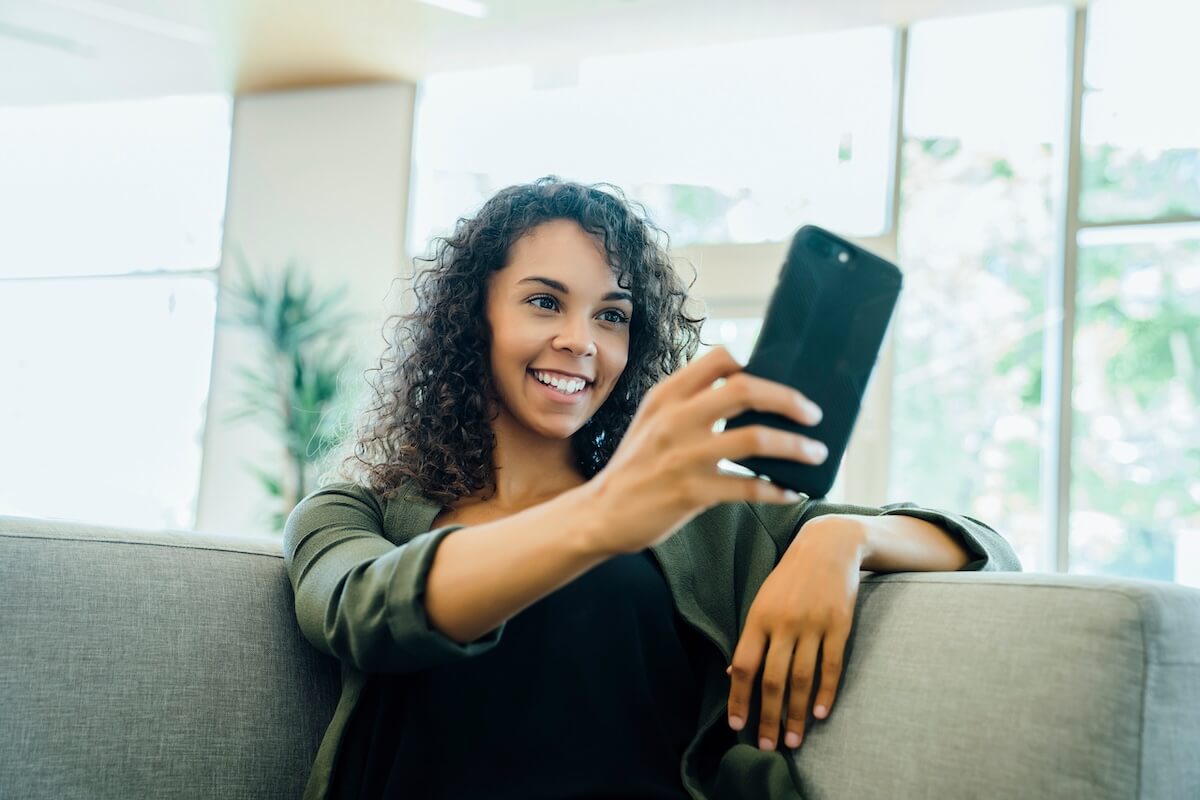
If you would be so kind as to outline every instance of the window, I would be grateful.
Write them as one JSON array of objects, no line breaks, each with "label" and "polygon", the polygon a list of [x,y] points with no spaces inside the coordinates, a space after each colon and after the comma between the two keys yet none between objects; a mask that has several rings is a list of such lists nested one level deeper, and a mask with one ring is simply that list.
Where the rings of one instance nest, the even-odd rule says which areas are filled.
[{"label": "window", "polygon": [[502,187],[551,173],[582,182],[610,181],[647,206],[656,223],[670,234],[672,245],[782,241],[804,222],[823,224],[851,235],[875,235],[887,226],[894,32],[878,28],[664,52],[585,59],[555,72],[523,66],[434,76],[421,85],[414,162],[415,185],[409,251],[420,254],[431,237],[448,233],[456,220]]},{"label": "window", "polygon": [[192,528],[200,472],[201,442],[212,350],[216,292],[230,135],[230,99],[206,96],[80,106],[0,109],[0,216],[7,224],[0,246],[0,364],[6,388],[0,399],[0,440],[6,445],[0,464],[0,513],[147,528]]},{"label": "window", "polygon": [[1200,224],[1146,229],[1138,227],[1084,231],[1080,236],[1077,325],[1074,342],[1073,441],[1070,542],[1072,571],[1166,580],[1183,580],[1183,570],[1200,565],[1196,555],[1182,557],[1181,550],[1200,541],[1200,365]]},{"label": "window", "polygon": [[1192,41],[1200,16],[1196,4],[1153,2],[1138,4],[1097,0],[1088,6],[1081,132],[1081,173],[1073,362],[1070,481],[1069,548],[1072,571],[1176,581],[1200,586],[1200,425],[1195,409],[1200,405],[1200,136],[1200,112],[1192,100],[1200,56]]},{"label": "window", "polygon": [[1195,76],[1200,73],[1200,50],[1195,45],[1195,32],[1200,29],[1200,4],[1151,2],[1137,4],[1099,0],[1089,4],[1082,135],[1082,187],[1079,216],[1086,222],[1140,221],[1200,215],[1200,104],[1195,102]]},{"label": "window", "polygon": [[1047,412],[1042,403],[1042,352],[1045,341],[1047,279],[1059,265],[1057,208],[1062,196],[1055,182],[1065,158],[1063,135],[1068,98],[1068,10],[1059,7],[925,22],[911,27],[898,243],[905,284],[894,321],[896,341],[889,498],[961,511],[981,518],[1007,535],[1027,569],[1041,569],[1045,508],[1040,486]]}]

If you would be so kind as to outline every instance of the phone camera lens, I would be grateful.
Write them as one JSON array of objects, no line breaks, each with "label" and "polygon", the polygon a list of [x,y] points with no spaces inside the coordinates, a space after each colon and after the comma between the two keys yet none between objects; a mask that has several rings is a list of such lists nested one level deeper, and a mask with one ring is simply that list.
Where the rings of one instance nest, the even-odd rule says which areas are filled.
[{"label": "phone camera lens", "polygon": [[848,263],[850,259],[849,252],[843,250],[838,253],[837,258],[838,261],[843,264]]}]

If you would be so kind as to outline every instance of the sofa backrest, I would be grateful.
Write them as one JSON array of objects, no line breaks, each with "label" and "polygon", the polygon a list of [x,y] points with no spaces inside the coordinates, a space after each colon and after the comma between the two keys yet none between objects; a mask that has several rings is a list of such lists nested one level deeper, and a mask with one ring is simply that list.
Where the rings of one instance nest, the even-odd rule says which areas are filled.
[{"label": "sofa backrest", "polygon": [[177,797],[200,798],[298,798],[341,690],[338,662],[321,654],[300,634],[278,540],[175,532],[136,532],[61,521],[0,516],[0,789],[0,797],[42,798]]},{"label": "sofa backrest", "polygon": [[[340,692],[340,666],[304,640],[296,621],[278,541],[169,532],[138,532],[73,523],[0,516],[0,798],[297,798],[302,790]],[[804,746],[793,754],[798,785],[805,797],[869,797],[1092,798],[1096,800],[1195,800],[1200,794],[1200,594],[1197,589],[1160,582],[1085,575],[992,572],[868,574],[861,586],[832,717],[807,727]]]}]

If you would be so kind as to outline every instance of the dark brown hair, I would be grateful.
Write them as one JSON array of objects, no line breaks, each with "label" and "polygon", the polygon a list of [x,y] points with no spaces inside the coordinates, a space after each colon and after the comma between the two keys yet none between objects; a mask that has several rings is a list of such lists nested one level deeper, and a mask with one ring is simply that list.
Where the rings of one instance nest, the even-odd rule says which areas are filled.
[{"label": "dark brown hair", "polygon": [[668,253],[669,237],[652,223],[644,207],[627,200],[622,190],[607,183],[584,185],[547,176],[528,184],[509,186],[488,199],[472,218],[459,218],[451,236],[433,239],[432,256],[413,260],[432,262],[413,282],[417,310],[405,315],[392,315],[384,325],[386,348],[377,368],[367,369],[373,396],[352,437],[353,453],[344,458],[338,473],[387,497],[409,480],[425,494],[446,504],[485,488],[494,489],[493,452],[495,440],[487,414],[495,389],[490,366],[490,332],[485,313],[488,275],[505,267],[510,246],[537,225],[555,219],[573,220],[602,243],[620,286],[634,294],[627,365],[601,408],[571,439],[580,473],[588,480],[609,462],[648,389],[696,355],[703,317],[693,318],[684,311],[689,289],[676,274]]}]

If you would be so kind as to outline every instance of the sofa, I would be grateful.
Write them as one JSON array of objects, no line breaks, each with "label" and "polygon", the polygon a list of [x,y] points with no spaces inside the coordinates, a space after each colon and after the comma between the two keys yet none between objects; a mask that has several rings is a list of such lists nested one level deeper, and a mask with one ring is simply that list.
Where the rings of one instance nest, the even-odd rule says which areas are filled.
[{"label": "sofa", "polygon": [[[278,539],[171,531],[141,531],[58,520],[0,516],[0,798],[298,798],[340,691],[339,664],[312,647],[299,632]],[[1161,582],[1041,573],[954,573],[864,573],[838,699],[827,722],[811,722],[802,748],[791,755],[803,798],[1087,798],[1091,800],[1195,800],[1200,797],[1200,590]]]}]

